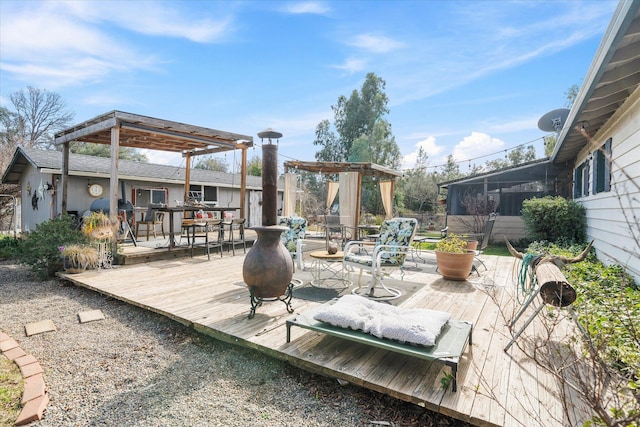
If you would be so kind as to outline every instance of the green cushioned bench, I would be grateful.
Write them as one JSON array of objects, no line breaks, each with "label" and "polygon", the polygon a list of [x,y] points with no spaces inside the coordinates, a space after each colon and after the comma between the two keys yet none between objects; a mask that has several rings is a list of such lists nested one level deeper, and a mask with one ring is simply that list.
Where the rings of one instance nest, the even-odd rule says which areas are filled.
[{"label": "green cushioned bench", "polygon": [[449,320],[442,329],[434,346],[427,347],[408,344],[386,339],[382,339],[360,331],[335,326],[315,320],[313,315],[323,306],[319,306],[309,311],[299,314],[294,318],[286,321],[287,333],[287,344],[291,339],[291,327],[295,325],[303,328],[382,349],[427,360],[437,360],[450,367],[452,371],[452,391],[457,392],[457,370],[459,361],[467,346],[472,344],[472,332],[473,326],[470,322],[454,320]]}]

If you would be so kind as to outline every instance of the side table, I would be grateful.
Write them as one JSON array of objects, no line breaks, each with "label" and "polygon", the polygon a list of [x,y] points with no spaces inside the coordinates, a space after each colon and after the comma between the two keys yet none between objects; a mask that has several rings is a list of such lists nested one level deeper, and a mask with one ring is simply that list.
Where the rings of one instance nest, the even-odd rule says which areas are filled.
[{"label": "side table", "polygon": [[[309,255],[313,260],[312,267],[312,275],[311,286],[318,287],[336,289],[344,289],[352,285],[352,281],[348,279],[348,273],[345,274],[342,263],[343,256],[343,252],[339,251],[334,254],[330,254],[325,250],[310,252]],[[340,263],[339,268],[334,267],[335,263]]]}]

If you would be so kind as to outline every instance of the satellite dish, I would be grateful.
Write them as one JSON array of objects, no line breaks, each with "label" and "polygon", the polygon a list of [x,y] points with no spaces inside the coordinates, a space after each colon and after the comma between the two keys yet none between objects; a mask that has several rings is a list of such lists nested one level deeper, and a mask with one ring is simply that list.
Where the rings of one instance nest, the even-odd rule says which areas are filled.
[{"label": "satellite dish", "polygon": [[570,110],[565,108],[553,110],[547,113],[540,118],[538,122],[538,128],[543,131],[548,132],[560,132],[562,129],[568,116]]}]

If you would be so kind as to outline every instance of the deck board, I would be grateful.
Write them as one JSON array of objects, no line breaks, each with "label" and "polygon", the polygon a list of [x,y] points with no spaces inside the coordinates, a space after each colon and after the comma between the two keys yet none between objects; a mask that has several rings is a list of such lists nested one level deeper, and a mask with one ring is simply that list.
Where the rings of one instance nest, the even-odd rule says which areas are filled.
[{"label": "deck board", "polygon": [[[212,337],[260,351],[305,370],[340,379],[401,399],[476,425],[493,425],[562,426],[575,421],[566,419],[559,401],[558,382],[549,374],[538,368],[514,345],[508,354],[502,351],[509,339],[504,313],[514,313],[515,283],[513,277],[517,262],[513,258],[482,256],[488,270],[480,266],[480,277],[475,275],[465,282],[453,282],[442,279],[435,271],[435,262],[428,253],[421,254],[428,262],[410,263],[403,280],[424,285],[399,305],[407,307],[448,311],[456,319],[474,323],[473,344],[468,346],[459,363],[457,392],[442,388],[441,379],[451,370],[441,363],[413,358],[328,336],[301,328],[291,328],[291,343],[286,343],[286,320],[321,303],[295,298],[291,302],[296,313],[287,313],[285,304],[279,301],[268,301],[258,308],[253,319],[248,319],[250,308],[249,292],[242,279],[243,254],[241,250],[234,256],[213,254],[210,261],[203,255],[120,266],[109,270],[87,272],[75,275],[60,274],[63,279],[137,306],[162,314]],[[529,340],[533,334],[545,332],[534,323],[524,334]],[[585,419],[580,410],[576,411],[576,419]]]}]

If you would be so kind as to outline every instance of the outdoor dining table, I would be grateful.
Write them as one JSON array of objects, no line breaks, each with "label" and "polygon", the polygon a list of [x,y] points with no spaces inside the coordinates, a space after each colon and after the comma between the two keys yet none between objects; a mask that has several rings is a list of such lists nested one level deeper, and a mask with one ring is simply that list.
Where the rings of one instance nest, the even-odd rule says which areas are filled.
[{"label": "outdoor dining table", "polygon": [[207,206],[167,206],[156,209],[161,212],[167,212],[169,215],[169,242],[168,249],[171,250],[176,246],[175,240],[174,219],[174,213],[197,212],[201,211],[206,212],[219,212],[236,211],[240,209],[239,207],[227,207],[217,206],[213,207]]}]

